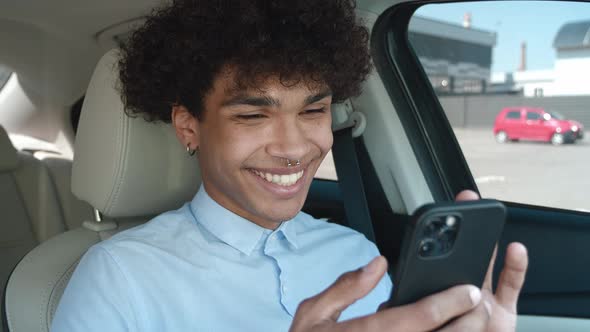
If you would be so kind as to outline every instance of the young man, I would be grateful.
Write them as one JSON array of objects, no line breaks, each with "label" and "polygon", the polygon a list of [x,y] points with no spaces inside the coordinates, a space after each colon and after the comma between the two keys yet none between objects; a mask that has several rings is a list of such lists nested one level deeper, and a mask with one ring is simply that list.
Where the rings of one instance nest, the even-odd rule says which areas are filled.
[{"label": "young man", "polygon": [[[122,233],[91,248],[79,264],[63,296],[53,322],[52,331],[300,331],[429,331],[447,324],[446,330],[513,331],[516,317],[515,306],[526,268],[526,251],[518,244],[509,248],[507,264],[496,295],[489,292],[490,279],[482,292],[474,286],[459,286],[404,307],[374,312],[389,297],[392,285],[385,273],[386,263],[373,244],[355,231],[316,219],[300,211],[317,168],[332,146],[330,105],[359,94],[360,85],[370,72],[367,31],[356,20],[351,0],[300,1],[200,0],[179,0],[154,12],[132,37],[122,54],[119,66],[123,100],[129,112],[144,116],[147,120],[172,122],[179,140],[189,154],[197,153],[203,184],[195,198],[180,209],[163,214],[144,225]],[[474,199],[473,194],[466,191],[460,199]]]}]

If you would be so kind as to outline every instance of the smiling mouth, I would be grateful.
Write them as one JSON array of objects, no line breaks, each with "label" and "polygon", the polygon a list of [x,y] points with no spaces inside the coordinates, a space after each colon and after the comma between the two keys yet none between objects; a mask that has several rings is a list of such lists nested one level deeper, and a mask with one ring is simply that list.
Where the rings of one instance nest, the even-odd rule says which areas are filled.
[{"label": "smiling mouth", "polygon": [[267,182],[275,184],[286,187],[294,185],[297,181],[303,177],[304,170],[297,172],[289,174],[275,174],[251,169],[252,172],[261,178],[267,181]]}]

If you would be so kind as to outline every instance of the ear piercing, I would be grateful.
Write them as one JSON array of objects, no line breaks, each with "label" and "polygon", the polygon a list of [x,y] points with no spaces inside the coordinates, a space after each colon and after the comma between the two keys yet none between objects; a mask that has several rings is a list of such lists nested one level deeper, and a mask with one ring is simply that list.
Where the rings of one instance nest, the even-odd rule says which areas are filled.
[{"label": "ear piercing", "polygon": [[198,146],[196,149],[191,149],[190,147],[190,143],[187,143],[186,150],[187,154],[190,156],[194,156],[196,152],[198,150]]}]

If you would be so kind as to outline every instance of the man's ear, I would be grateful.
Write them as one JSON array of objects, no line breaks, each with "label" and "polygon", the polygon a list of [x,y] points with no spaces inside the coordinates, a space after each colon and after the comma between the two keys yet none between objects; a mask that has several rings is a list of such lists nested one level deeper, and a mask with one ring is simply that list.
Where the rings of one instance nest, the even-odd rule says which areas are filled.
[{"label": "man's ear", "polygon": [[172,108],[171,118],[177,138],[184,147],[188,146],[192,150],[196,150],[200,144],[199,139],[199,120],[192,114],[189,111],[184,105],[174,105]]}]

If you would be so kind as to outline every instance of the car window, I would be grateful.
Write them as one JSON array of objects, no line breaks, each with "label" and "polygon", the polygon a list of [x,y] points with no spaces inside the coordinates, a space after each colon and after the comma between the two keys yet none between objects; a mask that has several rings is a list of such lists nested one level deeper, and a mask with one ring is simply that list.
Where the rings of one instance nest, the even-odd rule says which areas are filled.
[{"label": "car window", "polygon": [[511,111],[507,113],[506,118],[509,119],[520,119],[521,116],[520,111]]},{"label": "car window", "polygon": [[[493,2],[469,2],[429,4],[420,7],[414,14],[409,25],[408,39],[452,126],[482,196],[520,203],[585,211],[590,211],[587,189],[590,185],[590,176],[586,168],[590,161],[590,138],[587,132],[590,122],[590,46],[587,39],[590,34],[590,3],[578,2],[525,1]],[[551,117],[540,126],[530,126],[513,121],[501,121],[499,112],[514,105],[524,108],[548,109],[561,115]],[[527,111],[527,120],[542,119],[541,113]],[[519,113],[514,110],[506,114],[505,119],[521,118]]]},{"label": "car window", "polygon": [[537,120],[541,119],[541,114],[540,114],[536,112],[527,112],[526,117],[527,120]]},{"label": "car window", "polygon": [[326,180],[331,180],[335,181],[337,180],[337,176],[333,156],[331,150],[327,155],[324,160],[319,167],[315,175],[315,178]]}]

